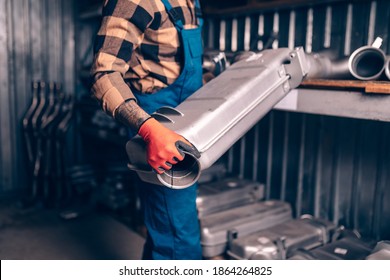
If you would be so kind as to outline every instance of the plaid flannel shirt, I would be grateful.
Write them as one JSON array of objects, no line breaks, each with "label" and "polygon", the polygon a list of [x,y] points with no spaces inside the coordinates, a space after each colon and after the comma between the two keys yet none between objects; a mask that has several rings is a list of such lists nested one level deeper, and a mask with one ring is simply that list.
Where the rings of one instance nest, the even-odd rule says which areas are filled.
[{"label": "plaid flannel shirt", "polygon": [[[180,41],[178,32],[170,18],[161,0],[106,0],[103,9],[102,23],[95,40],[94,57],[91,73],[93,78],[92,93],[102,104],[103,111],[113,115],[117,107],[127,100],[134,99],[130,86],[143,93],[153,93],[173,83],[180,75],[183,56],[180,45]],[[194,0],[169,0],[172,6],[181,19],[185,29],[197,27],[197,16],[200,12],[195,9]]]}]

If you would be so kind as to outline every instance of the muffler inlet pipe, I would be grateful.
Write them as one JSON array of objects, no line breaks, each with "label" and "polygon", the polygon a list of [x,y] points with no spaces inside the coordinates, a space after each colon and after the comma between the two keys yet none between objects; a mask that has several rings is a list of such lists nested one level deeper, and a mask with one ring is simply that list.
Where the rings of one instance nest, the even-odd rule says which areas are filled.
[{"label": "muffler inlet pipe", "polygon": [[325,55],[321,52],[319,53],[307,54],[307,60],[310,66],[310,70],[306,78],[319,78],[330,79],[334,78],[337,79],[346,79],[353,78],[351,74],[348,67],[348,58],[339,59],[337,60],[332,60],[327,54]]}]

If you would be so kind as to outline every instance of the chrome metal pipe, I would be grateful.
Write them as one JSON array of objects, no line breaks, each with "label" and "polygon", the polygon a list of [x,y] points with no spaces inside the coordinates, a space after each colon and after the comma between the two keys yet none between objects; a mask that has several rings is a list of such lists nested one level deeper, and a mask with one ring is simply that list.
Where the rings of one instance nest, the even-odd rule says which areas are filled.
[{"label": "chrome metal pipe", "polygon": [[251,51],[228,52],[224,52],[215,50],[210,50],[208,49],[204,51],[202,67],[204,71],[212,73],[216,76],[223,72],[227,68],[232,64],[245,59],[255,54],[255,52]]},{"label": "chrome metal pipe", "polygon": [[172,169],[161,174],[153,172],[146,159],[146,147],[139,135],[127,142],[126,149],[129,159],[129,168],[137,172],[141,180],[175,189],[182,189],[190,186],[196,182],[200,175],[201,171],[208,168],[214,163],[284,97],[294,88],[298,87],[308,70],[304,52],[301,47],[294,50],[283,48],[274,50],[265,50],[235,63],[218,76],[212,80],[175,108],[165,107],[161,108],[154,113],[153,117],[170,129],[183,136],[196,146],[202,156],[198,159],[188,153],[182,162],[173,165]]},{"label": "chrome metal pipe", "polygon": [[388,56],[386,61],[385,68],[385,72],[386,76],[390,81],[390,56]]},{"label": "chrome metal pipe", "polygon": [[380,49],[376,47],[370,46],[364,46],[354,51],[351,55],[348,61],[348,67],[351,74],[356,78],[360,80],[365,80],[365,81],[378,79],[382,74],[385,68],[386,57],[384,52]]},{"label": "chrome metal pipe", "polygon": [[307,54],[307,60],[309,64],[310,69],[306,77],[307,78],[325,78],[332,79],[330,78],[340,79],[344,79],[353,78],[349,70],[348,61],[348,57],[342,59],[334,60],[333,55],[329,55],[329,52],[318,52],[320,53]]},{"label": "chrome metal pipe", "polygon": [[364,46],[357,49],[348,57],[338,58],[332,50],[327,50],[316,53],[306,55],[310,70],[306,78],[325,78],[346,79],[355,78],[361,80],[375,80],[379,78],[385,69],[386,56],[380,48],[380,41],[379,43],[375,43],[371,46]]}]

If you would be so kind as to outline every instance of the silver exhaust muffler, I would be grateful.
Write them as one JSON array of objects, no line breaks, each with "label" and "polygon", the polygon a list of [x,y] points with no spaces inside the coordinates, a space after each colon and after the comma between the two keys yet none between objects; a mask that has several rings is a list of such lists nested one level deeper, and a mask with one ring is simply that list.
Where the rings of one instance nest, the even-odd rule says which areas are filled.
[{"label": "silver exhaust muffler", "polygon": [[192,95],[182,103],[175,108],[164,107],[154,112],[153,117],[170,129],[183,136],[196,146],[202,156],[198,159],[190,154],[186,154],[184,160],[174,165],[172,169],[161,174],[155,173],[147,163],[145,142],[138,135],[127,142],[126,149],[129,159],[129,168],[135,171],[143,181],[165,186],[176,189],[182,189],[193,185],[199,177],[202,170],[206,169],[214,163],[237,141],[280,101],[292,89],[298,87],[304,77],[307,73],[309,68],[306,61],[306,56],[302,48],[292,50],[285,48],[271,50],[265,50],[235,63]]}]

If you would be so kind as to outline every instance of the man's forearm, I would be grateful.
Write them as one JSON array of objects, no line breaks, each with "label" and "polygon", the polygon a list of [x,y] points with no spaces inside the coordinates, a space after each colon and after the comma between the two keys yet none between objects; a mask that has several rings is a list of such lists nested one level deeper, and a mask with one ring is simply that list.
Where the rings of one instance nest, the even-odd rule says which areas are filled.
[{"label": "man's forearm", "polygon": [[138,131],[141,126],[146,120],[150,118],[150,115],[145,112],[144,110],[139,107],[137,103],[133,100],[128,100],[130,101],[125,102],[118,107],[115,112],[115,119],[119,121],[129,127],[135,132],[139,132]]}]

